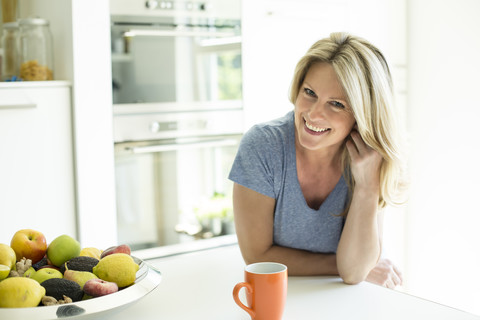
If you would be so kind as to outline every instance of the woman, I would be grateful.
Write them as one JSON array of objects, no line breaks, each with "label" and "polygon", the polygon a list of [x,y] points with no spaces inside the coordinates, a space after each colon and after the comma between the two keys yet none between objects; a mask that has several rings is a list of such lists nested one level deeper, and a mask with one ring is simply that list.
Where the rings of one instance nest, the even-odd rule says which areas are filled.
[{"label": "woman", "polygon": [[234,182],[233,199],[235,222],[240,249],[247,264],[262,261],[275,261],[287,264],[290,275],[340,275],[345,283],[354,284],[366,280],[392,288],[402,282],[401,273],[387,260],[381,259],[382,243],[383,208],[388,204],[396,204],[401,185],[402,165],[400,154],[400,141],[393,108],[391,76],[386,62],[380,51],[365,40],[343,33],[332,33],[330,37],[316,42],[297,65],[291,87],[290,99],[295,109],[282,118],[252,127],[243,138],[229,177]]}]

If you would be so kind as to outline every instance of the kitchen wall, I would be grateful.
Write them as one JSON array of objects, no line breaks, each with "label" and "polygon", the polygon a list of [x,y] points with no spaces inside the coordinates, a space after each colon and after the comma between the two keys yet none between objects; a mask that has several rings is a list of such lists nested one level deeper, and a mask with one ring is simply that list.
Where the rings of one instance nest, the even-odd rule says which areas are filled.
[{"label": "kitchen wall", "polygon": [[288,99],[288,95],[290,83],[296,63],[316,40],[328,36],[331,32],[346,31],[369,40],[382,50],[390,63],[398,88],[398,96],[405,96],[406,44],[406,0],[364,0],[360,1],[350,0],[329,1],[295,0],[243,0],[242,5],[243,33],[244,97],[246,113],[245,129],[257,122],[269,120],[282,115],[293,108]]},{"label": "kitchen wall", "polygon": [[480,11],[480,0],[409,0],[408,5],[408,61],[409,65],[408,88],[409,131],[411,136],[411,191],[407,227],[407,275],[406,291],[436,301],[479,314],[480,280],[477,275],[480,269],[479,234],[480,212],[478,202],[480,173],[477,162],[480,154],[478,150],[480,107],[478,96],[480,65],[480,21],[477,16]]}]

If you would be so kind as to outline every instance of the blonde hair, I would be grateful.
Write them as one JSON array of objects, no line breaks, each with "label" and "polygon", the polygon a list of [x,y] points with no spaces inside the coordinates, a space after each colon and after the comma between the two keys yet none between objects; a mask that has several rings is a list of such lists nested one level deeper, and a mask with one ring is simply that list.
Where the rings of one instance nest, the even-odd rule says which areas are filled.
[{"label": "blonde hair", "polygon": [[[305,55],[301,58],[296,67],[290,91],[290,100],[294,105],[309,68],[315,63],[324,62],[329,63],[334,69],[347,97],[347,101],[356,120],[359,132],[366,144],[381,154],[384,160],[382,164],[380,175],[380,187],[379,208],[383,208],[387,205],[397,205],[404,202],[404,173],[403,144],[394,104],[392,79],[388,65],[382,53],[374,46],[365,40],[346,33],[332,33],[329,37],[318,41],[312,45]],[[355,184],[354,177],[350,174],[350,158],[345,146],[342,156],[344,175],[350,190],[350,200]],[[348,211],[348,205],[344,215]]]}]

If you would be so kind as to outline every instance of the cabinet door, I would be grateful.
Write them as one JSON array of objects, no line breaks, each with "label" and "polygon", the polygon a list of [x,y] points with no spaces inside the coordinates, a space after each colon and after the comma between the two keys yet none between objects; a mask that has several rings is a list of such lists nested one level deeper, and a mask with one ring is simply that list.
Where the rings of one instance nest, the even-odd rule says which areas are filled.
[{"label": "cabinet door", "polygon": [[73,162],[72,133],[70,90],[69,85],[37,87],[28,87],[24,83],[0,89],[0,215],[2,219],[0,225],[0,242],[9,243],[12,236],[18,229],[31,228],[43,232],[49,241],[61,234],[76,236],[75,231],[74,171]]}]

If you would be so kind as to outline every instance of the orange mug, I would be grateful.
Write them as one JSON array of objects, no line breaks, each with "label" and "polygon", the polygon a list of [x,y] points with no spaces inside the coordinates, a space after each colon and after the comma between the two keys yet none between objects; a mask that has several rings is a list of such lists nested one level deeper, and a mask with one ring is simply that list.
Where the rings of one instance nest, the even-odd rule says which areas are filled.
[{"label": "orange mug", "polygon": [[[233,292],[233,297],[236,303],[250,315],[253,320],[281,320],[286,302],[288,277],[287,272],[287,267],[283,264],[271,262],[253,263],[245,267],[245,282],[241,282],[235,285]],[[246,288],[246,295],[248,307],[241,302],[239,296],[239,292],[242,288]]]}]

